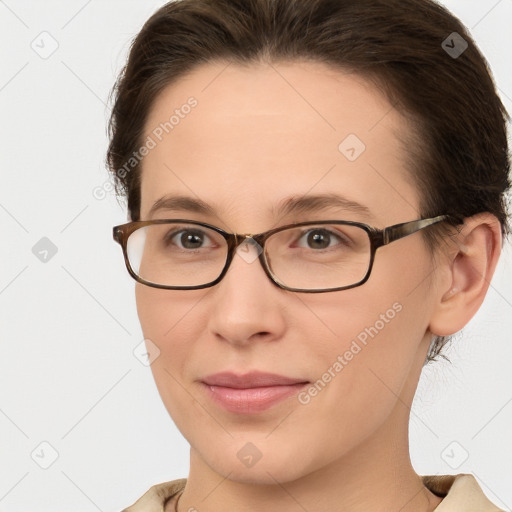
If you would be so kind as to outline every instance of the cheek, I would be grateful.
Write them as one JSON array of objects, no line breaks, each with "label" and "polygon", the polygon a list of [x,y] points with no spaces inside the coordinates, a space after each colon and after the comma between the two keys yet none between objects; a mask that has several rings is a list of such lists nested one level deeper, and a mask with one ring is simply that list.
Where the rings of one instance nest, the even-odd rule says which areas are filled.
[{"label": "cheek", "polygon": [[191,330],[196,324],[199,328],[200,301],[210,290],[189,290],[185,291],[175,290],[161,290],[136,283],[135,291],[137,310],[140,323],[145,336],[160,344],[159,348],[163,351],[170,350],[170,346],[179,350],[180,345],[186,345],[190,340]]},{"label": "cheek", "polygon": [[189,395],[184,391],[182,386],[186,380],[187,363],[194,360],[193,353],[196,347],[195,340],[200,339],[200,334],[204,329],[199,316],[201,298],[207,293],[203,290],[187,291],[160,290],[137,284],[136,289],[136,298],[137,310],[144,338],[148,339],[158,347],[160,354],[150,366],[159,392],[167,409],[174,416],[179,403],[184,402],[179,408],[183,408]]},{"label": "cheek", "polygon": [[430,262],[419,254],[410,254],[411,263],[407,266],[386,262],[387,266],[376,266],[370,280],[360,288],[339,292],[338,300],[324,298],[311,300],[307,306],[319,315],[323,325],[329,327],[330,334],[323,337],[323,344],[302,348],[303,352],[310,351],[310,360],[315,361],[316,381],[305,393],[302,401],[310,411],[310,416],[317,425],[313,428],[321,429],[328,415],[328,423],[335,422],[339,428],[325,435],[333,436],[330,442],[341,442],[337,437],[342,432],[353,438],[367,436],[384,421],[391,412],[403,390],[411,372],[417,371],[418,352],[428,326]]},{"label": "cheek", "polygon": [[[323,334],[323,343],[312,344],[309,336],[301,337],[303,343],[302,352],[309,352],[312,358],[326,362],[326,356],[331,359],[339,354],[346,354],[348,360],[374,360],[385,365],[392,364],[398,355],[413,354],[422,338],[428,324],[431,292],[429,287],[432,265],[422,252],[410,244],[406,258],[397,258],[395,253],[380,254],[381,258],[377,257],[370,279],[360,287],[338,292],[314,296],[302,295],[302,301],[313,314],[307,328],[311,332],[315,330]],[[297,319],[296,330],[306,327],[305,316]]]}]

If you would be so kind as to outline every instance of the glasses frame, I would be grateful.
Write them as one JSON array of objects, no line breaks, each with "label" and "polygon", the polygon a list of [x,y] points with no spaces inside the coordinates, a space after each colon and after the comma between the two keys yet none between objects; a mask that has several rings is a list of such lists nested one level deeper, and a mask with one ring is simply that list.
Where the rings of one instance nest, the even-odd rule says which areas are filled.
[{"label": "glasses frame", "polygon": [[[283,290],[305,293],[321,293],[339,291],[360,286],[368,280],[372,270],[377,249],[396,241],[437,223],[451,219],[449,215],[440,215],[435,217],[420,219],[397,224],[380,229],[359,222],[339,220],[311,221],[289,224],[258,234],[249,234],[229,233],[216,226],[203,222],[186,219],[159,219],[143,221],[134,221],[113,227],[113,239],[122,246],[125,264],[129,273],[137,282],[154,288],[174,290],[184,290],[201,289],[211,287],[220,282],[227,272],[233,259],[237,247],[248,239],[252,239],[261,246],[262,250],[258,258],[270,281]],[[273,234],[293,227],[329,224],[356,226],[364,230],[368,235],[370,242],[370,260],[367,272],[361,280],[353,284],[341,287],[322,289],[305,289],[293,288],[283,285],[272,275],[265,257],[265,242]],[[138,229],[146,226],[158,224],[173,224],[176,223],[186,223],[206,227],[220,234],[227,241],[228,249],[225,265],[220,274],[215,280],[203,285],[191,286],[174,286],[162,285],[145,280],[136,274],[130,264],[127,251],[127,244],[129,236]]]}]

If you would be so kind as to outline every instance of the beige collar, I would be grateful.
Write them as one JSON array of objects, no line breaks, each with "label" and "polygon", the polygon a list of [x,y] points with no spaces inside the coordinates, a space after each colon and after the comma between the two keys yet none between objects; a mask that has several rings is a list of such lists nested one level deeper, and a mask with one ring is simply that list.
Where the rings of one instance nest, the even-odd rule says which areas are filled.
[{"label": "beige collar", "polygon": [[[441,503],[433,512],[505,512],[496,506],[486,497],[474,476],[470,474],[459,474],[457,475],[428,475],[422,476],[424,485],[432,492],[443,499]],[[163,512],[166,502],[173,496],[184,489],[187,479],[184,478],[154,485],[140,498],[131,506],[121,512]]]}]

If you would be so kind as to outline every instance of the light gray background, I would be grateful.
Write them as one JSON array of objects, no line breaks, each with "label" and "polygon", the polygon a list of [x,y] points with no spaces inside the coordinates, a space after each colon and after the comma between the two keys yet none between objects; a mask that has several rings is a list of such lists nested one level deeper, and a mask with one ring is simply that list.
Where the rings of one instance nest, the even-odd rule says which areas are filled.
[{"label": "light gray background", "polygon": [[[0,222],[1,228],[0,305],[0,511],[117,511],[132,503],[154,483],[188,476],[188,447],[164,409],[149,370],[132,353],[142,340],[134,303],[133,284],[123,265],[120,248],[111,239],[111,226],[126,221],[126,213],[110,192],[101,200],[92,194],[109,181],[103,164],[106,147],[107,95],[125,58],[132,37],[162,1],[91,0],[48,1],[0,0],[1,65],[0,70],[1,141]],[[462,340],[448,352],[454,364],[437,363],[425,370],[413,408],[410,432],[413,463],[419,474],[474,473],[489,498],[508,511],[512,506],[512,290],[511,249],[506,248],[483,307],[465,330]],[[512,0],[448,0],[444,2],[469,27],[489,61],[506,107],[512,111],[512,77],[510,70]],[[58,250],[41,261],[46,246],[34,246],[46,236]],[[59,47],[48,57],[53,44]]]}]

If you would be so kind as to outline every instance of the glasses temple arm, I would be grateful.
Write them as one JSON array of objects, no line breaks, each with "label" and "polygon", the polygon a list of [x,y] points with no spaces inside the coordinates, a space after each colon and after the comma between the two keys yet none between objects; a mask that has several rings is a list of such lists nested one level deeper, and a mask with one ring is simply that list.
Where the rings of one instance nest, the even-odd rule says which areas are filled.
[{"label": "glasses temple arm", "polygon": [[383,245],[385,245],[414,233],[429,226],[445,220],[449,219],[450,215],[441,215],[436,217],[407,222],[388,227],[383,232]]}]

